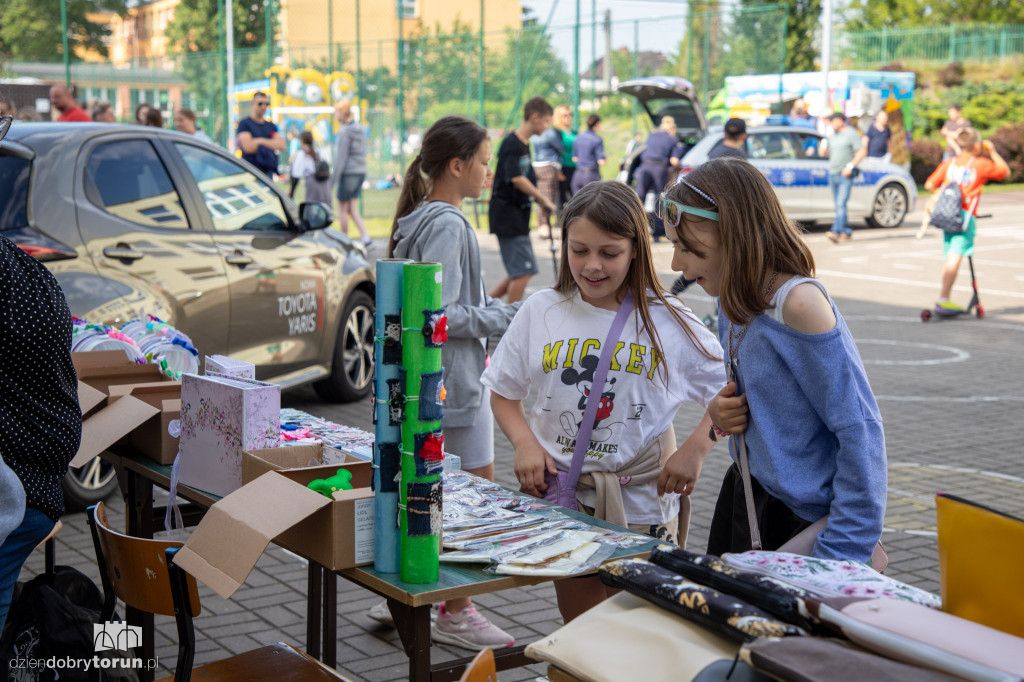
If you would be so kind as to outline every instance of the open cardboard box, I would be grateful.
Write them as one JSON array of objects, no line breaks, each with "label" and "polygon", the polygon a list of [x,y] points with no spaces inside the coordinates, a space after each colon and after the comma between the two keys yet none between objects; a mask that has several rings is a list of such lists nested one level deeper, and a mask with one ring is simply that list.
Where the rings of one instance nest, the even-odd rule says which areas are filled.
[{"label": "open cardboard box", "polygon": [[171,436],[167,429],[170,421],[179,419],[181,407],[181,381],[158,381],[145,383],[120,385],[112,385],[108,387],[110,401],[118,397],[129,395],[158,409],[159,412],[131,430],[124,440],[139,452],[160,464],[169,465],[173,463],[178,451],[178,438]]},{"label": "open cardboard box", "polygon": [[127,384],[157,382],[164,378],[156,365],[142,365],[132,362],[122,350],[106,351],[76,352],[71,354],[79,381],[78,389],[80,406],[83,416],[81,445],[77,453],[69,465],[73,467],[82,467],[95,457],[151,418],[160,413],[160,409],[126,393],[111,397],[109,393],[111,386]]},{"label": "open cardboard box", "polygon": [[[271,471],[264,473],[213,505],[175,558],[175,562],[225,599],[230,597],[244,582],[271,540],[283,547],[334,571],[372,563],[374,541],[372,475],[371,462],[359,461],[346,464]],[[352,470],[353,490],[335,492],[332,500],[305,487],[314,479],[331,477],[341,467]]]},{"label": "open cardboard box", "polygon": [[275,471],[323,466],[325,457],[340,464],[347,464],[367,461],[366,460],[347,452],[319,443],[314,444],[296,445],[244,451],[242,457],[242,485],[255,480],[268,471]]}]

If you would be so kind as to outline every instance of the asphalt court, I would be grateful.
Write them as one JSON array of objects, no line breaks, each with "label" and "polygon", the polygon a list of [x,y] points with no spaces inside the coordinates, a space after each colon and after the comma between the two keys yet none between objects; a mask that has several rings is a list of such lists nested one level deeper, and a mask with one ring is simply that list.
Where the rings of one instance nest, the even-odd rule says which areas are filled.
[{"label": "asphalt court", "polygon": [[[889,482],[888,506],[883,540],[890,555],[890,575],[930,591],[939,592],[934,503],[935,491],[947,491],[1024,518],[1024,352],[1024,249],[1023,192],[984,195],[981,211],[993,216],[980,221],[975,263],[987,317],[923,323],[918,314],[935,300],[942,261],[941,237],[937,231],[915,241],[921,212],[912,214],[904,227],[878,231],[857,224],[854,239],[839,245],[827,241],[822,225],[806,234],[822,279],[854,334],[885,421]],[[196,621],[199,664],[277,641],[304,643],[305,565],[297,558],[271,546],[234,599],[223,601],[202,587],[204,614]],[[394,630],[379,626],[364,615],[377,597],[342,580],[339,584],[339,669],[354,680],[379,681],[407,679],[406,659]],[[521,642],[532,641],[560,626],[552,587],[548,584],[479,597],[480,610]],[[700,551],[705,546],[713,505],[729,458],[721,444],[709,455],[695,491],[688,548]],[[68,514],[58,538],[57,562],[75,565],[96,580],[93,552],[83,513]],[[282,402],[338,422],[372,430],[370,401],[340,406],[323,405],[309,388],[286,393]],[[504,274],[494,237],[480,235],[485,284],[492,287]],[[157,651],[167,671],[174,664],[176,635],[172,619],[157,619]],[[496,428],[496,478],[514,487],[511,446]],[[547,241],[533,241],[541,272],[531,283],[532,291],[554,282]],[[657,268],[666,287],[676,278],[670,269],[671,247],[664,241],[653,246]],[[703,410],[684,405],[673,422],[681,439],[693,429]],[[712,313],[712,300],[695,286],[682,296],[700,317]],[[544,672],[544,666],[536,665],[501,674],[503,682],[532,679]],[[970,281],[965,261],[953,297],[962,304],[970,298]],[[42,571],[43,553],[37,550],[25,567],[23,579]],[[113,518],[121,519],[123,504],[115,498],[110,505]],[[381,255],[380,242],[371,247],[371,256]]]}]

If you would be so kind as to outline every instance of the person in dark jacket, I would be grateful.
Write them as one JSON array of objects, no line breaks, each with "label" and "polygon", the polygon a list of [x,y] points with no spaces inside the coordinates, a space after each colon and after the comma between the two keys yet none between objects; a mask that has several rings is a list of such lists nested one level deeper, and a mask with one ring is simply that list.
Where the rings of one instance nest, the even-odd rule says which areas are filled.
[{"label": "person in dark jacket", "polygon": [[[16,580],[28,555],[53,529],[64,510],[61,482],[81,442],[81,413],[78,402],[76,374],[70,356],[72,318],[64,296],[55,278],[42,264],[5,237],[0,236],[0,452],[4,461],[17,476],[24,491],[25,509],[21,521],[0,545],[0,629],[6,620]],[[0,496],[7,493],[0,486]]]},{"label": "person in dark jacket", "polygon": [[605,165],[607,160],[602,139],[598,134],[598,129],[601,119],[597,114],[591,114],[587,119],[587,130],[577,136],[573,146],[573,160],[577,166],[571,182],[571,190],[574,195],[587,184],[601,180],[599,167]]},{"label": "person in dark jacket", "polygon": [[[663,116],[658,129],[650,134],[640,158],[641,162],[636,172],[636,189],[640,199],[646,205],[646,199],[649,193],[657,194],[666,189],[669,168],[678,166],[680,146],[676,136],[676,126],[673,116]],[[665,235],[662,220],[655,218],[652,235],[656,241]]]}]

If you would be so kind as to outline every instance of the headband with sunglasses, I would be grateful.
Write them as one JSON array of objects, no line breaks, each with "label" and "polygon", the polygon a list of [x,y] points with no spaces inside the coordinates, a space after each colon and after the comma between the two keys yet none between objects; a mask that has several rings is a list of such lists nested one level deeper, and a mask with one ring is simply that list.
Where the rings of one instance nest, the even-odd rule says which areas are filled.
[{"label": "headband with sunglasses", "polygon": [[[715,221],[719,221],[719,213],[717,212],[686,205],[668,198],[662,192],[656,205],[657,215],[668,227],[676,228],[679,224],[683,213],[689,214]],[[716,203],[702,192],[685,181],[681,181],[714,205]]]}]

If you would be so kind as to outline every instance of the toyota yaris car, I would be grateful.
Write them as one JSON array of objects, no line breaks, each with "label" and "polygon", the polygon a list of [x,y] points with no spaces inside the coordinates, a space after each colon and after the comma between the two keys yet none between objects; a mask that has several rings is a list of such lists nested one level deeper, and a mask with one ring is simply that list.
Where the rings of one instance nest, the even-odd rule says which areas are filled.
[{"label": "toyota yaris car", "polygon": [[[830,223],[835,218],[834,204],[829,184],[828,160],[818,156],[817,151],[823,136],[815,131],[804,128],[785,126],[762,126],[748,129],[746,148],[749,162],[759,169],[773,186],[787,215],[794,220],[807,224],[819,221]],[[850,220],[862,219],[871,227],[898,227],[916,202],[917,188],[912,177],[900,167],[875,158],[867,158],[860,163],[847,206]],[[680,172],[685,173],[707,160],[711,150],[722,143],[724,133],[719,130],[708,134],[680,160]]]},{"label": "toyota yaris car", "polygon": [[[258,378],[290,387],[310,382],[323,399],[345,403],[368,395],[373,373],[374,278],[361,247],[328,226],[332,219],[328,205],[307,202],[297,207],[266,176],[224,150],[174,131],[139,126],[14,122],[0,150],[0,231],[47,266],[61,285],[73,315],[116,326],[151,313],[188,334],[201,355],[224,354],[256,364]],[[98,460],[67,477],[65,484],[70,502],[88,502],[102,497],[116,485],[112,470]]]}]

